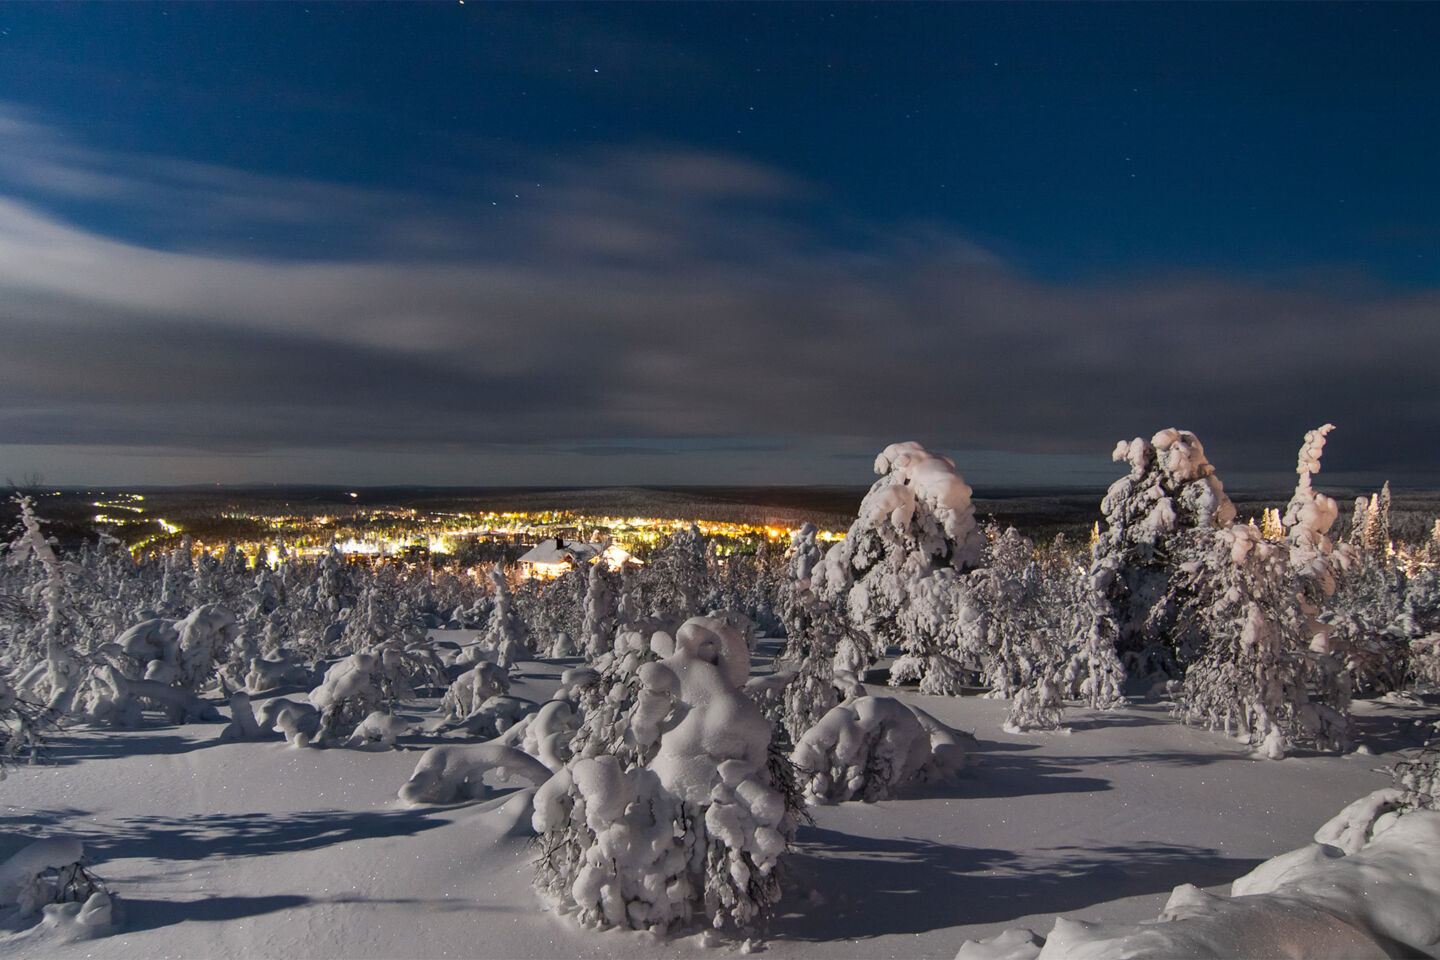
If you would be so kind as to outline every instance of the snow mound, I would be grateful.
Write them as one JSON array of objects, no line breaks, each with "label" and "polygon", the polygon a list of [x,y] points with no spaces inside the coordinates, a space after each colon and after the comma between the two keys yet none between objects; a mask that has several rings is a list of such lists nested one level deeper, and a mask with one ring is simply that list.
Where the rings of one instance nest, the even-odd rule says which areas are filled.
[{"label": "snow mound", "polygon": [[[22,848],[0,865],[0,930],[32,928],[25,939],[33,945],[38,941],[63,943],[105,936],[116,931],[114,900],[85,873],[80,863],[84,853],[82,842],[74,838],[62,837],[37,840]],[[38,925],[31,922],[37,913],[41,916]]]},{"label": "snow mound", "polygon": [[550,779],[551,771],[542,763],[516,748],[496,743],[488,742],[471,745],[444,745],[431,748],[425,752],[408,781],[399,790],[399,798],[409,803],[451,803],[466,799],[482,799],[489,794],[483,778],[486,772],[505,780],[522,780],[537,788]]},{"label": "snow mound", "polygon": [[890,697],[863,696],[836,706],[799,739],[791,758],[808,801],[815,803],[839,802],[857,798],[867,801],[883,800],[910,783],[948,779],[964,766],[976,742],[971,735],[951,729],[922,710]]},{"label": "snow mound", "polygon": [[382,710],[376,710],[367,715],[355,728],[346,742],[346,746],[355,747],[376,746],[394,748],[398,737],[407,735],[411,729],[404,721]]},{"label": "snow mound", "polygon": [[142,725],[145,704],[159,704],[168,722],[176,724],[196,721],[213,722],[221,719],[219,712],[210,704],[184,689],[151,679],[134,679],[124,675],[107,663],[93,671],[91,688],[87,694],[85,711],[92,722],[110,726],[134,728]]},{"label": "snow mound", "polygon": [[1011,953],[977,952],[987,945],[965,944],[956,959],[1001,956],[1017,960],[1119,960],[1143,957],[1223,958],[1232,957],[1376,958],[1440,952],[1440,812],[1428,810],[1399,811],[1400,791],[1385,788],[1356,801],[1317,831],[1317,842],[1269,860],[1233,883],[1231,897],[1215,896],[1188,884],[1176,888],[1158,919],[1136,925],[1091,923],[1059,918],[1042,945],[1025,946],[1016,932]]},{"label": "snow mound", "polygon": [[993,937],[977,940],[966,941],[961,947],[955,960],[1032,960],[1046,941],[1034,932],[1025,928],[1011,928]]},{"label": "snow mound", "polygon": [[442,701],[442,710],[451,719],[460,721],[478,711],[485,701],[493,697],[508,695],[510,687],[510,678],[507,670],[492,662],[482,660],[469,670],[456,677],[447,690]]},{"label": "snow mound", "polygon": [[303,686],[308,684],[311,678],[309,670],[304,664],[288,659],[274,659],[257,657],[251,659],[243,679],[246,691],[251,694],[265,693],[286,686]]},{"label": "snow mound", "polygon": [[309,697],[311,704],[322,712],[336,708],[344,701],[353,699],[368,702],[379,702],[379,693],[374,676],[378,668],[377,657],[367,653],[357,653],[330,666],[325,674],[321,685],[311,691]]},{"label": "snow mound", "polygon": [[282,733],[290,746],[303,747],[311,745],[320,727],[320,713],[311,705],[277,697],[262,705],[257,725],[262,732]]},{"label": "snow mound", "polygon": [[243,691],[232,694],[230,701],[231,717],[229,724],[222,730],[219,739],[223,741],[236,740],[257,740],[265,737],[255,717],[250,696]]}]

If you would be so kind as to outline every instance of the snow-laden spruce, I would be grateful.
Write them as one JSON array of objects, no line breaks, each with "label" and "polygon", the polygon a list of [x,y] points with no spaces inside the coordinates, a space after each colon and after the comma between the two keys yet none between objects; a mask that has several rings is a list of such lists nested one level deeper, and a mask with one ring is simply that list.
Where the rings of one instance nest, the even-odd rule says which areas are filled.
[{"label": "snow-laden spruce", "polygon": [[783,592],[787,645],[781,664],[796,674],[785,691],[784,724],[796,739],[842,699],[865,694],[859,677],[894,642],[902,653],[891,668],[891,683],[919,680],[922,693],[956,694],[966,682],[989,686],[995,695],[1013,699],[1011,729],[1058,729],[1063,697],[1076,696],[1099,708],[1120,704],[1122,670],[1115,654],[1113,625],[1103,593],[1105,581],[1068,560],[1063,540],[1042,550],[1013,530],[977,531],[968,490],[947,459],[934,457],[915,444],[895,444],[880,455],[875,468],[886,475],[872,487],[845,539],[818,561],[812,530],[801,529],[793,544],[790,577]]},{"label": "snow-laden spruce", "polygon": [[79,647],[84,639],[76,635],[75,617],[70,600],[67,576],[77,571],[75,564],[63,563],[57,556],[51,542],[43,533],[31,499],[26,496],[15,496],[20,512],[20,536],[6,549],[5,566],[13,571],[36,567],[40,570],[26,598],[30,610],[37,611],[38,629],[21,630],[12,636],[3,653],[3,660],[15,670],[14,686],[22,698],[43,704],[50,716],[61,717],[69,714],[83,678],[85,657]]},{"label": "snow-laden spruce", "polygon": [[1308,743],[1323,749],[1344,749],[1349,742],[1350,680],[1340,661],[1309,643],[1285,546],[1265,541],[1256,526],[1247,523],[1219,532],[1211,546],[1196,557],[1188,571],[1191,596],[1184,607],[1206,639],[1202,654],[1190,664],[1176,698],[1176,712],[1184,720],[1223,730],[1257,746],[1263,755],[1278,760],[1296,743]]},{"label": "snow-laden spruce", "polygon": [[1192,432],[1170,428],[1157,432],[1148,442],[1140,437],[1118,443],[1111,457],[1129,464],[1130,472],[1112,484],[1102,502],[1103,521],[1091,557],[1097,583],[1105,593],[1108,608],[1099,614],[1113,623],[1116,645],[1132,675],[1161,681],[1178,679],[1195,637],[1181,629],[1180,607],[1184,597],[1175,593],[1176,565],[1170,558],[1211,530],[1229,527],[1237,514],[1198,439]]},{"label": "snow-laden spruce", "polygon": [[1286,508],[1282,522],[1285,534],[1291,543],[1289,560],[1305,583],[1314,585],[1310,601],[1322,600],[1332,595],[1337,587],[1337,575],[1349,567],[1349,551],[1343,549],[1338,552],[1328,535],[1339,514],[1337,501],[1313,489],[1312,476],[1320,470],[1320,462],[1327,436],[1335,427],[1329,423],[1307,433],[1299,452],[1297,466],[1297,486]]},{"label": "snow-laden spruce", "polygon": [[946,633],[964,603],[959,574],[978,564],[985,544],[974,518],[971,492],[949,459],[928,453],[919,443],[909,442],[888,445],[875,460],[874,471],[881,475],[862,500],[857,518],[843,539],[827,552],[812,576],[812,589],[821,599],[844,608],[846,617],[865,640],[865,649],[849,651],[858,661],[836,666],[858,676],[892,644],[899,644],[903,654],[891,670],[894,681],[918,680],[925,693],[957,693],[962,685],[962,668]]},{"label": "snow-laden spruce", "polygon": [[757,705],[741,692],[749,672],[749,653],[742,633],[723,618],[694,617],[682,624],[666,657],[639,665],[640,693],[628,719],[628,735],[648,761],[632,767],[613,755],[577,756],[540,788],[534,800],[533,825],[543,845],[535,882],[544,899],[562,912],[572,912],[582,924],[664,931],[699,916],[715,927],[744,928],[756,922],[780,896],[776,868],[794,825],[770,768],[771,728]]},{"label": "snow-laden spruce", "polygon": [[1122,704],[1123,668],[1117,658],[1102,593],[1092,572],[1076,562],[1062,536],[1041,547],[1011,527],[1002,532],[991,525],[982,564],[967,577],[967,602],[958,625],[963,649],[978,668],[981,683],[990,688],[989,696],[1011,699],[1013,709],[1004,727],[1010,732],[1060,729],[1064,698],[1083,699],[1090,707],[1109,708]]},{"label": "snow-laden spruce", "polygon": [[1318,607],[1335,589],[1335,576],[1349,564],[1349,550],[1335,550],[1326,535],[1337,514],[1334,502],[1313,490],[1310,477],[1316,472],[1329,425],[1308,433],[1299,453],[1297,487],[1285,515],[1286,538],[1271,542],[1255,524],[1231,524],[1212,532],[1209,537],[1178,544],[1171,596],[1178,597],[1184,619],[1199,633],[1193,662],[1188,663],[1175,708],[1182,718],[1232,733],[1253,744],[1267,757],[1279,759],[1297,742],[1325,749],[1344,749],[1350,741],[1351,674],[1341,645],[1332,628],[1317,619]]},{"label": "snow-laden spruce", "polygon": [[239,635],[239,627],[233,612],[218,604],[204,604],[180,620],[152,619],[137,624],[115,639],[115,646],[136,665],[143,679],[175,686],[193,693],[200,692],[213,673],[217,659]]},{"label": "snow-laden spruce", "polygon": [[501,567],[497,564],[490,570],[490,578],[494,587],[495,606],[490,615],[485,641],[487,646],[492,650],[499,665],[507,670],[515,665],[518,661],[529,657],[531,653],[527,641],[525,625],[514,610],[513,597]]},{"label": "snow-laden spruce", "polygon": [[587,580],[584,615],[581,631],[581,643],[585,656],[592,662],[612,648],[617,624],[617,598],[612,576],[605,569],[603,563],[598,562],[591,565]]},{"label": "snow-laden spruce", "polygon": [[310,704],[319,711],[318,744],[358,746],[373,743],[393,745],[396,737],[406,731],[405,726],[389,716],[382,706],[391,700],[386,694],[386,687],[396,684],[399,663],[395,660],[387,662],[382,653],[356,653],[330,666],[321,684],[309,693]]},{"label": "snow-laden spruce", "polygon": [[864,651],[870,647],[869,641],[850,625],[840,608],[840,601],[822,599],[814,589],[813,574],[824,555],[816,540],[817,528],[808,522],[793,534],[786,579],[780,593],[786,645],[775,665],[778,673],[787,678],[783,684],[781,721],[792,743],[844,698],[865,695],[860,676],[868,659]]},{"label": "snow-laden spruce", "polygon": [[642,608],[648,616],[659,618],[677,616],[681,619],[703,612],[702,601],[706,592],[708,568],[704,535],[695,524],[677,530],[668,543],[652,554],[649,564],[641,570],[637,578]]}]

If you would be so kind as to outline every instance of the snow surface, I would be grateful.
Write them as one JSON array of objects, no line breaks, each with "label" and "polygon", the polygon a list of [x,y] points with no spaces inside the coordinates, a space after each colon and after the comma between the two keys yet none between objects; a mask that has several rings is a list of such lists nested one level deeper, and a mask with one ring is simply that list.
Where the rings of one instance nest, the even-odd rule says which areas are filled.
[{"label": "snow surface", "polygon": [[1402,792],[1384,788],[1352,804],[1316,832],[1315,842],[1270,860],[1233,883],[1230,897],[1213,895],[1189,883],[1176,888],[1157,919],[1136,925],[1098,924],[1059,918],[1042,945],[1031,930],[1015,930],[986,942],[962,945],[956,960],[1119,960],[1144,957],[1207,958],[1252,957],[1365,958],[1436,955],[1440,946],[1440,811],[1401,809]]},{"label": "snow surface", "polygon": [[[124,906],[121,931],[98,941],[69,944],[0,932],[0,957],[668,957],[737,952],[739,944],[708,949],[697,935],[668,943],[640,933],[587,931],[544,910],[530,883],[537,851],[528,832],[530,791],[496,779],[491,799],[466,805],[412,806],[396,796],[423,758],[424,740],[401,736],[398,750],[295,750],[280,739],[221,741],[218,723],[126,730],[67,730],[53,738],[49,763],[16,768],[0,789],[0,861],[35,839],[70,836],[83,842],[89,866]],[[1049,932],[1058,918],[1131,925],[1160,915],[1176,886],[1189,883],[1217,895],[1267,859],[1305,846],[1338,811],[1391,781],[1382,770],[1398,749],[1420,743],[1429,709],[1400,703],[1358,703],[1361,738],[1372,754],[1292,756],[1279,763],[1254,759],[1250,749],[1219,734],[1176,724],[1161,706],[1145,705],[1107,713],[1071,708],[1069,735],[1004,732],[1008,703],[978,698],[926,697],[898,690],[900,699],[979,739],[975,763],[958,778],[894,800],[817,807],[787,861],[784,896],[765,935],[765,952],[776,957],[954,957],[963,943],[1020,928]],[[524,664],[511,695],[544,704],[559,683],[560,665]],[[412,725],[436,705],[432,700],[398,712]]]}]

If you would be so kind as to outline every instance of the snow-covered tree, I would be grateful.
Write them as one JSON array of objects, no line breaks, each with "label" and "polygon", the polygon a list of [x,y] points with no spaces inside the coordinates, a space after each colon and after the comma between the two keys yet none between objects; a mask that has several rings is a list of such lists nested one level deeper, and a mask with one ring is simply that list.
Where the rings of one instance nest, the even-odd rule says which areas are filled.
[{"label": "snow-covered tree", "polygon": [[1424,745],[1412,751],[1394,766],[1392,772],[1397,786],[1405,791],[1407,806],[1417,809],[1440,810],[1440,737],[1431,736]]},{"label": "snow-covered tree", "polygon": [[820,598],[813,589],[812,576],[824,555],[816,540],[817,528],[808,522],[792,535],[792,549],[781,597],[786,645],[775,666],[795,674],[784,687],[782,724],[793,742],[847,696],[864,695],[860,680],[866,658],[862,650],[869,647],[868,641],[857,633],[834,603]]},{"label": "snow-covered tree", "polygon": [[708,567],[705,538],[697,526],[692,524],[678,530],[667,544],[652,554],[649,562],[635,578],[643,608],[648,616],[662,618],[677,617],[681,620],[700,613],[708,585]]},{"label": "snow-covered tree", "polygon": [[1318,470],[1326,436],[1334,427],[1327,425],[1307,433],[1297,459],[1297,486],[1284,514],[1285,539],[1272,543],[1254,524],[1233,524],[1214,531],[1208,539],[1180,543],[1169,599],[1179,598],[1182,615],[1196,638],[1175,710],[1185,719],[1232,732],[1253,743],[1267,756],[1280,757],[1292,743],[1307,743],[1327,749],[1342,749],[1350,738],[1348,713],[1352,683],[1342,640],[1333,626],[1319,620],[1320,605],[1336,591],[1337,577],[1351,562],[1348,548],[1336,548],[1327,535],[1339,511],[1333,500],[1313,490],[1312,477]]},{"label": "snow-covered tree", "polygon": [[527,641],[525,626],[515,609],[512,594],[500,564],[496,564],[490,571],[490,578],[493,586],[495,602],[494,608],[490,615],[484,642],[493,651],[500,666],[508,670],[522,659],[528,658],[531,654]]},{"label": "snow-covered tree", "polygon": [[604,564],[597,562],[590,567],[584,604],[584,617],[581,629],[581,643],[585,656],[592,661],[613,648],[617,614],[617,598],[611,574],[604,569]]},{"label": "snow-covered tree", "polygon": [[443,716],[448,720],[461,723],[481,709],[485,703],[493,697],[509,695],[510,679],[507,671],[492,662],[479,662],[472,668],[456,677],[443,696],[440,709]]},{"label": "snow-covered tree", "polygon": [[1185,611],[1206,638],[1203,654],[1188,667],[1175,709],[1183,719],[1239,736],[1270,758],[1282,758],[1293,743],[1308,743],[1323,749],[1343,749],[1349,741],[1350,675],[1328,651],[1311,643],[1310,621],[1297,601],[1301,589],[1284,544],[1270,544],[1253,524],[1235,525],[1215,533],[1208,546],[1183,567],[1187,597]]},{"label": "snow-covered tree", "polygon": [[43,742],[43,737],[47,727],[53,726],[53,721],[40,706],[22,699],[0,670],[0,779],[4,778],[6,766],[21,759],[32,759],[38,754]]},{"label": "snow-covered tree", "polygon": [[1350,559],[1348,570],[1332,596],[1327,599],[1319,619],[1323,624],[1325,646],[1344,658],[1359,694],[1377,695],[1404,688],[1411,680],[1423,681],[1428,657],[1423,638],[1440,627],[1440,600],[1431,588],[1435,580],[1434,568],[1407,571],[1399,565],[1386,563],[1384,558],[1349,543],[1342,545]]},{"label": "snow-covered tree", "polygon": [[31,841],[0,863],[0,929],[22,929],[38,919],[48,931],[52,942],[64,943],[101,937],[113,933],[117,927],[112,896],[102,883],[85,868],[83,843],[66,836]]},{"label": "snow-covered tree", "polygon": [[794,827],[782,793],[777,790],[769,767],[771,728],[757,706],[740,692],[749,671],[749,653],[740,632],[720,618],[691,617],[677,632],[673,653],[640,666],[642,689],[629,718],[630,736],[650,759],[633,767],[612,755],[575,757],[537,791],[532,819],[543,849],[535,884],[548,903],[587,924],[667,931],[697,916],[718,928],[746,928],[758,921],[779,897],[778,863]]},{"label": "snow-covered tree", "polygon": [[1311,478],[1320,468],[1320,461],[1327,435],[1335,428],[1331,423],[1307,433],[1299,453],[1297,467],[1297,487],[1285,510],[1283,525],[1289,544],[1289,562],[1300,578],[1305,594],[1303,598],[1311,613],[1318,612],[1318,604],[1335,592],[1338,575],[1348,568],[1350,561],[1349,551],[1336,549],[1328,534],[1338,516],[1338,506],[1333,499],[1313,489]]},{"label": "snow-covered tree", "polygon": [[1372,501],[1370,514],[1367,518],[1366,537],[1367,548],[1378,557],[1388,558],[1391,536],[1391,495],[1388,481],[1386,481],[1378,495]]},{"label": "snow-covered tree", "polygon": [[778,634],[782,628],[778,611],[781,604],[779,594],[783,577],[780,570],[782,564],[764,546],[754,554],[736,553],[726,556],[717,555],[713,540],[707,547],[708,566],[707,587],[702,609],[735,611],[742,613],[755,624],[758,631],[766,636]]},{"label": "snow-covered tree", "polygon": [[330,666],[319,686],[310,692],[310,702],[320,713],[320,724],[317,740],[322,743],[334,743],[349,736],[362,721],[380,707],[382,700],[381,687],[383,666],[379,657],[368,653],[356,653]]},{"label": "snow-covered tree", "polygon": [[530,580],[514,594],[514,606],[518,617],[525,627],[529,644],[539,656],[550,659],[576,655],[575,637],[582,635],[584,626],[585,600],[589,585],[589,572],[583,564],[567,571],[553,580]]},{"label": "snow-covered tree", "polygon": [[1186,598],[1176,589],[1186,582],[1177,578],[1180,555],[1195,550],[1214,531],[1230,527],[1237,513],[1196,435],[1172,428],[1159,431],[1149,441],[1139,438],[1118,443],[1111,457],[1129,464],[1131,472],[1112,484],[1102,502],[1103,521],[1092,554],[1092,571],[1105,590],[1109,608],[1096,614],[1113,622],[1118,649],[1132,674],[1177,678],[1199,639],[1185,630],[1179,616]]},{"label": "snow-covered tree", "polygon": [[616,619],[617,629],[633,628],[645,618],[640,599],[640,590],[639,579],[634,565],[624,564],[620,572],[620,583],[616,603]]},{"label": "snow-covered tree", "polygon": [[1002,533],[992,528],[982,563],[968,578],[965,614],[960,625],[964,650],[975,662],[981,683],[989,687],[992,695],[1012,699],[1008,729],[1058,729],[1065,696],[1080,696],[1093,707],[1118,706],[1123,670],[1115,654],[1113,639],[1104,629],[1102,597],[1090,572],[1070,555],[1062,539],[1042,550],[1012,527]]},{"label": "snow-covered tree", "polygon": [[61,562],[41,529],[41,521],[29,496],[17,496],[15,500],[20,511],[20,536],[10,544],[6,553],[6,566],[36,572],[27,599],[29,609],[36,611],[38,623],[35,629],[14,631],[3,658],[12,665],[15,689],[22,698],[42,703],[53,717],[62,717],[70,713],[84,675],[86,659],[77,630],[66,577],[74,568]]},{"label": "snow-covered tree", "polygon": [[860,654],[860,671],[884,654],[889,645],[899,644],[902,654],[892,670],[894,680],[919,679],[923,693],[958,693],[963,671],[946,634],[962,606],[959,574],[973,567],[981,557],[984,542],[975,522],[970,490],[949,459],[931,454],[916,442],[891,444],[875,460],[875,471],[882,477],[872,485],[844,539],[829,550],[813,574],[812,588],[821,599],[840,607],[866,643]]}]

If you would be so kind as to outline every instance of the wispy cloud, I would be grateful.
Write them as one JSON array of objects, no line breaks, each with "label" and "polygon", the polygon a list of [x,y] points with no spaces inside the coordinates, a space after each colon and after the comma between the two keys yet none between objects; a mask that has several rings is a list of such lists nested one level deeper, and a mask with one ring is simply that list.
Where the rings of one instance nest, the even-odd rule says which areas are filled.
[{"label": "wispy cloud", "polygon": [[[842,245],[817,226],[837,200],[779,170],[741,158],[655,145],[530,164],[530,175],[480,183],[452,201],[96,151],[13,109],[0,109],[0,151],[16,158],[0,179],[0,378],[0,443],[167,445],[213,451],[312,446],[365,451],[407,445],[580,445],[592,460],[681,436],[752,445],[754,438],[834,438],[837,448],[913,437],[943,447],[1077,454],[1108,450],[1115,440],[1174,424],[1198,431],[1215,458],[1284,468],[1305,429],[1326,420],[1341,424],[1332,455],[1359,466],[1440,467],[1440,448],[1413,443],[1440,419],[1432,369],[1440,354],[1439,293],[1345,297],[1218,276],[1174,276],[1057,286],[1028,278],[944,224],[863,225]],[[364,233],[371,241],[296,245],[267,233],[291,227],[312,237]],[[105,217],[132,209],[150,220],[135,236],[104,228]]]}]

